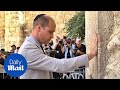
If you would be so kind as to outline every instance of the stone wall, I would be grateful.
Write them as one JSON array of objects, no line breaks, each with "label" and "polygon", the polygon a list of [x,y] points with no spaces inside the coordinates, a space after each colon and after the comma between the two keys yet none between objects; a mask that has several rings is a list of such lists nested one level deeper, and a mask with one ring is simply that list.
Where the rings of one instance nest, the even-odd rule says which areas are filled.
[{"label": "stone wall", "polygon": [[31,31],[32,28],[33,20],[36,15],[41,14],[46,14],[51,16],[55,21],[57,25],[56,28],[56,32],[54,33],[54,37],[59,36],[63,36],[65,34],[62,30],[66,22],[74,15],[75,15],[76,12],[74,11],[26,11],[25,14],[25,18],[26,16],[25,20],[27,24],[28,22],[28,27]]},{"label": "stone wall", "polygon": [[[90,39],[92,36],[94,31],[96,31],[97,33],[98,29],[98,15],[97,17],[98,13],[99,12],[93,12],[95,11],[91,12],[93,11],[89,12],[85,12],[85,40],[86,48],[86,52],[89,52],[89,45]],[[97,66],[97,62],[96,58],[97,57],[93,58],[94,59],[90,61],[89,68],[86,68],[86,78],[92,79],[93,78],[97,78],[97,70],[98,72],[97,68],[98,70]]]},{"label": "stone wall", "polygon": [[4,16],[5,18],[4,11],[0,11],[0,47],[3,48],[4,48],[4,43],[5,39],[4,34],[5,36],[5,20]]},{"label": "stone wall", "polygon": [[93,34],[93,33],[95,30],[98,34],[99,39],[98,48],[98,56],[94,58],[94,59],[90,61],[89,66],[91,66],[87,68],[86,75],[87,78],[100,79],[105,79],[107,78],[112,79],[119,78],[120,80],[120,58],[119,60],[120,52],[120,20],[120,12],[106,11],[91,11],[84,13],[86,14],[85,19],[86,17],[86,38],[85,38],[87,49],[87,53],[89,50],[89,44],[90,38]]},{"label": "stone wall", "polygon": [[114,79],[118,79],[119,78],[120,80],[120,12],[119,11],[115,11],[111,13],[114,14],[114,30],[113,28],[112,33],[110,33],[109,43],[107,44],[107,48],[110,54],[108,58],[108,63],[106,67],[106,73],[104,78],[107,79],[111,78]]},{"label": "stone wall", "polygon": [[[0,23],[1,21],[0,28],[0,48],[4,48],[8,51],[9,51],[11,47],[9,47],[13,44],[17,45],[15,46],[20,46],[24,40],[25,37],[29,35],[30,35],[32,28],[33,19],[34,19],[37,14],[39,14],[43,13],[52,16],[55,21],[57,25],[56,30],[55,34],[54,32],[54,37],[58,36],[62,37],[65,33],[62,31],[61,31],[65,24],[76,12],[77,11],[22,11],[22,13],[19,11],[1,11],[0,14]],[[21,24],[22,22],[26,24],[26,25],[25,29],[20,28],[22,24]]]},{"label": "stone wall", "polygon": [[20,29],[19,17],[19,13],[16,11],[7,11],[3,12],[5,13],[5,48],[8,52],[10,50],[10,46],[14,44],[17,46],[20,46],[21,42],[21,39],[23,35],[22,36],[22,31]]}]

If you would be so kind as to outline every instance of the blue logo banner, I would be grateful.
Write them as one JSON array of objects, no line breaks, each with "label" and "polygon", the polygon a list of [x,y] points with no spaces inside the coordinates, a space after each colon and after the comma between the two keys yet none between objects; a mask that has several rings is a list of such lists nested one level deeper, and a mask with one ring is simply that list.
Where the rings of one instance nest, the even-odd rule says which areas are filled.
[{"label": "blue logo banner", "polygon": [[7,74],[13,77],[18,77],[24,74],[27,69],[27,61],[26,60],[22,55],[18,54],[11,54],[5,59],[4,64],[4,68]]}]

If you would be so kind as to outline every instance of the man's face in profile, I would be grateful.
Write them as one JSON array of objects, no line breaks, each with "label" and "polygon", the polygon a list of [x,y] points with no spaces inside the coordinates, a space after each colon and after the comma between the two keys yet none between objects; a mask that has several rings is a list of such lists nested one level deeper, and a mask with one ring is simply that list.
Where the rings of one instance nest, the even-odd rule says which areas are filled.
[{"label": "man's face in profile", "polygon": [[53,34],[54,34],[56,26],[55,22],[53,20],[49,20],[49,22],[48,26],[43,29],[41,34],[42,40],[43,45],[44,44],[48,44],[49,42],[54,36]]}]

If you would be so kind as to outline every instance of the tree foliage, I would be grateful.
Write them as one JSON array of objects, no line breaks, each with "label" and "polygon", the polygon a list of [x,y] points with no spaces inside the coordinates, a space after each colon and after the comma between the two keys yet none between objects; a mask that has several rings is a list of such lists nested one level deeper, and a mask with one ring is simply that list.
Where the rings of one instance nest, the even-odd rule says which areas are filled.
[{"label": "tree foliage", "polygon": [[64,29],[62,30],[66,30],[68,34],[68,37],[73,37],[71,38],[78,37],[82,39],[80,40],[84,40],[85,34],[85,11],[78,11],[80,12],[76,12],[76,13],[65,25]]}]

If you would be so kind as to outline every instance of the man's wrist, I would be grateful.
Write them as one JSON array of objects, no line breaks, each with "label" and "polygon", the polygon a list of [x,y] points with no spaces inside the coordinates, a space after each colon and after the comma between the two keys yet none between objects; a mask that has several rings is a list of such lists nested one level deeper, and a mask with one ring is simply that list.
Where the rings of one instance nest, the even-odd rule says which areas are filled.
[{"label": "man's wrist", "polygon": [[89,61],[94,57],[96,56],[92,53],[88,53],[88,55],[87,53]]}]

